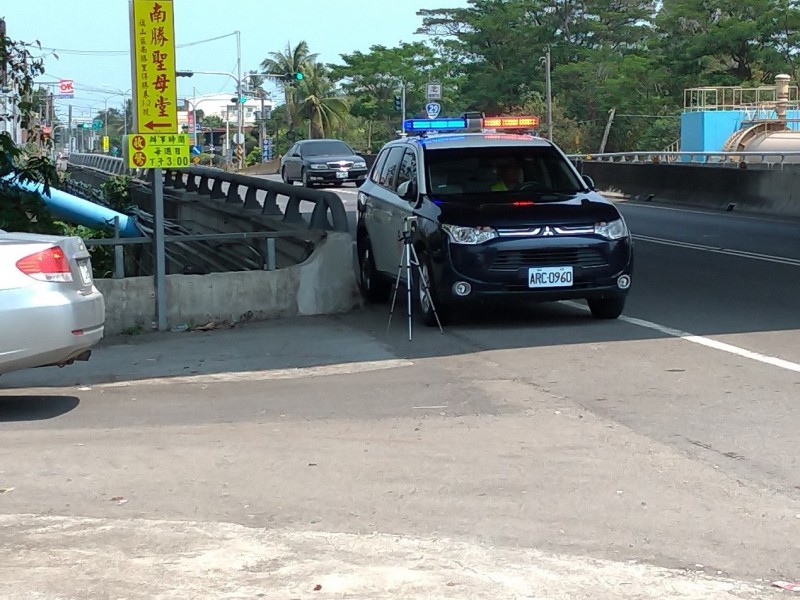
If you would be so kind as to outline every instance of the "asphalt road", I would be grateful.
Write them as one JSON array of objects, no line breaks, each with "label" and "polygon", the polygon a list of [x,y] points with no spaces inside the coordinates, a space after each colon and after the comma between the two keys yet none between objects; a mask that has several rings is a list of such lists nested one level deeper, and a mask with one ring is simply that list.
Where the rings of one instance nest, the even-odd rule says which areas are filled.
[{"label": "asphalt road", "polygon": [[[89,583],[101,573],[104,586],[141,599],[169,589],[175,597],[274,597],[347,597],[672,598],[768,598],[771,580],[800,580],[800,461],[797,456],[800,383],[800,223],[621,202],[620,206],[636,238],[636,273],[624,319],[595,322],[579,303],[545,305],[512,311],[479,311],[448,326],[444,334],[418,326],[408,343],[402,304],[387,332],[388,306],[374,306],[343,316],[286,320],[215,332],[150,335],[108,343],[85,365],[12,374],[0,380],[0,488],[16,488],[0,495],[0,535],[14,543],[0,548],[7,596],[14,600],[55,591],[65,598],[101,598],[104,590]],[[356,188],[337,189],[352,212]]]}]

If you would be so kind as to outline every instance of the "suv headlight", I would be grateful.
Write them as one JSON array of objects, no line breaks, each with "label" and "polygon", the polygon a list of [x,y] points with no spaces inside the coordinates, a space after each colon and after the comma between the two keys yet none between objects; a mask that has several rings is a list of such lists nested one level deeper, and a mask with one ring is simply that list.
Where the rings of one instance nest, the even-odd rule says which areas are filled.
[{"label": "suv headlight", "polygon": [[622,218],[609,222],[601,222],[595,224],[594,229],[595,234],[599,235],[609,240],[616,240],[624,238],[628,236],[628,229],[624,220]]},{"label": "suv headlight", "polygon": [[321,163],[313,163],[309,165],[312,170],[322,170],[327,169],[327,164]]},{"label": "suv headlight", "polygon": [[355,162],[353,166],[353,168],[358,169],[366,169],[366,162],[360,161],[362,162]]},{"label": "suv headlight", "polygon": [[488,227],[466,227],[442,224],[442,228],[447,234],[451,242],[456,244],[475,245],[483,243],[498,237],[498,233],[495,229]]}]

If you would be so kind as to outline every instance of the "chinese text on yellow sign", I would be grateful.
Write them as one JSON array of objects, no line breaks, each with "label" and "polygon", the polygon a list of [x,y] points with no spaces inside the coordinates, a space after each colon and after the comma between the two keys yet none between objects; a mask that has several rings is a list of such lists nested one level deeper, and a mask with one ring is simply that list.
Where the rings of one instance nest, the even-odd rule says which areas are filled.
[{"label": "chinese text on yellow sign", "polygon": [[134,57],[134,71],[136,94],[137,123],[139,132],[176,133],[178,129],[177,114],[177,91],[175,67],[174,22],[173,0],[133,0],[133,20],[132,27],[133,39],[132,50]]},{"label": "chinese text on yellow sign", "polygon": [[189,136],[185,134],[137,134],[128,136],[128,159],[130,168],[171,168],[186,167],[190,165],[190,155]]}]

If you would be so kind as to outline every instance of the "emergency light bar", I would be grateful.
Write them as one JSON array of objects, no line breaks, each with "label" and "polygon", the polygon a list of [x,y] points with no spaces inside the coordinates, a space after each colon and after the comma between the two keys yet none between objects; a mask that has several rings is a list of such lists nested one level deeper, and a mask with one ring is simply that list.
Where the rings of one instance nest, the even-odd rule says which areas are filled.
[{"label": "emergency light bar", "polygon": [[404,122],[404,130],[408,132],[437,131],[456,130],[463,131],[467,126],[466,119],[460,118],[447,118],[445,119],[409,119]]},{"label": "emergency light bar", "polygon": [[510,128],[537,127],[539,124],[539,117],[515,117],[491,117],[483,119],[483,126],[487,128]]},{"label": "emergency light bar", "polygon": [[421,119],[407,119],[404,123],[403,130],[408,133],[415,133],[457,131],[488,129],[517,129],[538,127],[540,122],[539,118],[534,116],[509,116],[507,117],[491,117],[479,119],[455,118]]}]

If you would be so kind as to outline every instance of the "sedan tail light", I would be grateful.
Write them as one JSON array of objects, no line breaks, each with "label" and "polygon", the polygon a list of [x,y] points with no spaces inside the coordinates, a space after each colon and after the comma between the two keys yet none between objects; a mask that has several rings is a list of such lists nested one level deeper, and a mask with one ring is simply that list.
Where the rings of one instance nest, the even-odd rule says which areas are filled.
[{"label": "sedan tail light", "polygon": [[16,266],[21,272],[39,281],[68,283],[73,281],[70,265],[68,260],[63,250],[58,245],[28,256],[17,261]]}]

